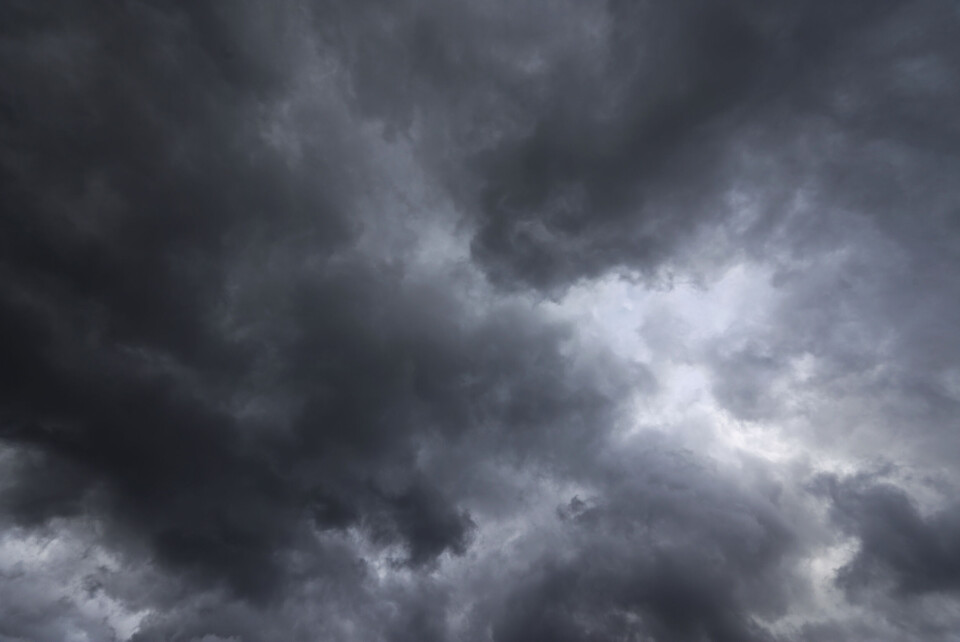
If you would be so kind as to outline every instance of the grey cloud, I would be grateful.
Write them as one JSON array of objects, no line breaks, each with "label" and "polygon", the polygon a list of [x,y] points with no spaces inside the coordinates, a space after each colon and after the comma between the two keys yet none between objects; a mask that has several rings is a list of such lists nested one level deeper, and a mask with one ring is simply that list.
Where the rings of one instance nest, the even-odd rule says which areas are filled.
[{"label": "grey cloud", "polygon": [[819,484],[831,502],[834,519],[844,530],[859,540],[859,549],[853,560],[839,570],[837,580],[845,589],[853,592],[891,582],[894,590],[908,594],[957,591],[960,574],[957,545],[958,516],[956,506],[949,506],[930,516],[923,516],[910,496],[895,485],[868,478],[839,479],[828,477],[820,480]]},{"label": "grey cloud", "polygon": [[[564,449],[600,438],[618,401],[565,365],[568,330],[518,306],[495,305],[475,323],[464,320],[456,297],[351,259],[354,201],[333,162],[339,150],[314,148],[317,158],[295,173],[257,130],[262,109],[282,97],[286,48],[261,45],[278,42],[292,5],[262,14],[251,4],[226,17],[207,5],[168,6],[134,3],[86,12],[74,7],[10,7],[15,32],[6,39],[11,89],[5,97],[5,177],[13,188],[11,215],[4,218],[3,328],[4,332],[3,439],[17,454],[3,491],[4,508],[16,523],[34,527],[62,517],[91,517],[102,522],[104,540],[134,561],[145,557],[198,591],[222,590],[261,605],[278,604],[297,575],[298,555],[312,551],[311,530],[360,532],[378,547],[400,546],[398,562],[419,570],[445,554],[464,555],[476,525],[458,495],[447,492],[416,463],[421,441],[465,439],[479,430],[478,444],[520,458],[534,455],[549,431]],[[283,256],[276,271],[261,263],[255,277],[247,263]],[[413,617],[410,627],[430,627],[428,619]],[[64,54],[56,46],[83,49]]]},{"label": "grey cloud", "polygon": [[[747,422],[858,466],[881,450],[898,465],[924,466],[946,491],[957,486],[955,422],[960,383],[955,335],[957,44],[956,8],[940,2],[557,2],[397,2],[161,3],[145,0],[108,4],[7,2],[0,13],[0,448],[0,519],[13,563],[28,539],[41,534],[71,562],[42,559],[2,587],[0,639],[111,638],[117,629],[96,608],[141,613],[134,640],[721,640],[946,638],[950,618],[936,619],[936,598],[952,604],[958,563],[954,509],[926,514],[905,489],[869,478],[818,477],[816,454],[788,466],[744,457],[732,463],[684,433],[683,419],[626,436],[637,403],[665,394],[653,369],[590,338],[550,307],[573,285],[620,270],[644,277],[680,274],[709,285],[736,261],[763,267],[771,277],[762,318],[742,318],[715,340],[672,357],[706,370],[719,412],[704,421]],[[805,569],[830,537],[858,540],[859,552],[837,577],[846,597],[882,619],[800,613],[815,591]],[[661,333],[665,352],[683,344],[683,329]],[[55,586],[82,587],[59,603],[46,594]]]},{"label": "grey cloud", "polygon": [[628,451],[606,461],[606,476],[598,492],[585,498],[576,496],[557,510],[568,540],[532,563],[508,598],[494,628],[494,639],[505,641],[536,639],[609,640],[675,639],[692,640],[772,640],[777,638],[761,621],[785,610],[795,587],[790,570],[796,543],[790,525],[774,498],[730,486],[721,471],[706,469],[692,453],[671,449],[669,444],[659,444],[640,452]]},{"label": "grey cloud", "polygon": [[509,10],[497,2],[458,11],[425,3],[344,11],[365,37],[341,42],[358,105],[394,127],[406,128],[420,116],[448,144],[453,141],[467,170],[449,179],[467,195],[462,207],[474,218],[473,254],[495,282],[508,288],[523,284],[553,291],[579,279],[622,267],[652,274],[672,256],[681,240],[732,215],[723,198],[741,179],[739,157],[758,122],[772,126],[779,140],[759,142],[764,146],[783,144],[783,128],[822,108],[802,101],[821,75],[846,57],[849,45],[884,20],[892,20],[900,3],[812,3],[775,9],[756,2],[705,3],[692,1],[666,5],[620,2],[562,5],[546,17],[524,5]]}]

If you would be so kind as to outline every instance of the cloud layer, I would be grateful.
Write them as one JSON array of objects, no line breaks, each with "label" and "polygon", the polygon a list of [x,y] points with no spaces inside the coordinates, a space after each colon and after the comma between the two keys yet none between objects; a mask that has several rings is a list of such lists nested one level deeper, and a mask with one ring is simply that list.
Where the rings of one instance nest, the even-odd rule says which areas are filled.
[{"label": "cloud layer", "polygon": [[0,12],[0,477],[0,642],[346,640],[606,641],[951,640],[960,622],[960,519],[957,507],[960,398],[960,182],[960,9],[951,1],[726,2],[345,1],[40,3],[12,0]]}]

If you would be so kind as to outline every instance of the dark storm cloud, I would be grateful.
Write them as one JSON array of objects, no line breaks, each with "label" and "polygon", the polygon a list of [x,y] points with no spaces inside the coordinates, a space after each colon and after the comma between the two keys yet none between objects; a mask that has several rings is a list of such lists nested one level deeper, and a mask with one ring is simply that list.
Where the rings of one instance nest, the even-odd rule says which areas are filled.
[{"label": "dark storm cloud", "polygon": [[[93,502],[151,540],[161,561],[231,583],[240,594],[264,598],[274,593],[283,564],[281,553],[292,541],[307,506],[318,527],[340,529],[359,523],[379,541],[404,544],[409,564],[420,565],[447,551],[463,554],[473,524],[467,512],[453,507],[431,480],[417,478],[418,439],[456,439],[482,425],[486,444],[498,435],[516,458],[537,447],[549,427],[555,439],[588,445],[604,427],[612,399],[590,381],[568,376],[561,351],[564,329],[533,326],[537,334],[522,331],[532,321],[507,309],[473,329],[459,329],[447,303],[371,275],[348,273],[309,283],[279,297],[258,297],[256,305],[284,319],[283,328],[264,323],[247,346],[267,345],[278,365],[269,384],[296,400],[289,425],[261,427],[226,413],[222,400],[204,398],[189,387],[194,376],[206,378],[210,387],[232,386],[243,392],[248,383],[197,367],[189,378],[174,371],[151,371],[149,355],[100,344],[72,356],[61,350],[57,363],[36,354],[36,390],[21,383],[15,413],[8,418],[3,436],[36,454],[25,458],[7,498],[10,508],[23,519],[38,521]],[[260,376],[254,360],[249,376]]]},{"label": "dark storm cloud", "polygon": [[[167,6],[135,3],[86,11],[74,6],[10,5],[6,38],[4,154],[8,214],[3,218],[3,440],[19,450],[3,494],[6,511],[16,524],[38,526],[60,517],[92,516],[102,521],[112,545],[135,550],[144,542],[157,562],[201,587],[225,585],[241,597],[270,602],[283,598],[292,555],[310,531],[360,529],[378,545],[402,547],[396,562],[418,569],[445,553],[463,555],[475,526],[469,514],[416,464],[422,441],[456,439],[483,426],[482,444],[520,458],[537,449],[547,428],[568,449],[601,436],[617,401],[592,382],[578,378],[564,361],[568,330],[511,306],[496,306],[476,322],[461,321],[455,297],[406,283],[397,275],[334,258],[350,248],[351,206],[332,158],[352,156],[326,145],[302,172],[290,173],[281,155],[263,142],[256,120],[283,87],[292,8],[245,5],[228,17],[205,5]],[[242,281],[248,262],[282,254],[290,272],[260,264],[253,282]],[[320,274],[303,273],[301,266],[324,257]],[[279,417],[256,412],[260,403],[280,405]]]},{"label": "dark storm cloud", "polygon": [[776,638],[758,620],[785,610],[792,588],[783,571],[791,557],[795,540],[774,488],[745,490],[730,484],[719,471],[705,469],[687,452],[656,443],[641,451],[627,450],[603,461],[603,480],[596,486],[602,490],[584,499],[577,495],[557,509],[566,536],[564,543],[533,561],[507,597],[495,625],[493,639],[504,642],[539,639],[564,640],[626,640],[651,638],[658,640],[771,640]]},{"label": "dark storm cloud", "polygon": [[[8,499],[19,515],[35,521],[80,508],[85,496],[104,488],[117,514],[150,534],[162,558],[226,575],[245,591],[271,591],[271,548],[281,545],[285,507],[272,499],[278,485],[235,438],[230,418],[175,374],[179,370],[230,385],[233,374],[250,366],[251,352],[220,337],[210,315],[223,287],[223,246],[229,235],[268,216],[279,222],[309,211],[319,247],[335,242],[344,226],[310,182],[285,176],[248,124],[274,89],[271,66],[282,64],[282,51],[259,51],[213,13],[193,4],[189,10],[138,3],[87,8],[69,2],[58,6],[14,3],[5,7],[4,138],[5,215],[3,219],[4,437],[31,447],[30,461]],[[219,518],[201,523],[209,505],[222,508]],[[49,483],[64,474],[68,469],[73,483]]]},{"label": "dark storm cloud", "polygon": [[795,108],[819,110],[808,101],[823,74],[848,55],[850,45],[903,4],[895,2],[807,3],[781,7],[752,1],[713,3],[693,0],[669,3],[608,2],[559,4],[546,16],[531,2],[508,8],[492,2],[461,11],[434,7],[432,3],[378,4],[343,12],[360,28],[341,44],[359,107],[395,128],[409,127],[418,114],[444,138],[455,141],[469,176],[451,179],[468,194],[464,207],[475,216],[474,256],[502,286],[530,285],[551,290],[620,267],[654,273],[673,253],[678,243],[707,223],[722,221],[732,213],[722,199],[741,179],[741,141],[757,123],[766,123],[782,138],[779,117],[797,118]]},{"label": "dark storm cloud", "polygon": [[960,589],[960,548],[957,544],[960,519],[957,507],[952,505],[929,516],[923,516],[914,500],[901,488],[869,477],[844,479],[827,477],[819,480],[818,486],[831,503],[833,518],[841,528],[859,540],[859,548],[854,559],[839,570],[837,580],[846,591],[855,592],[891,584],[895,591],[908,595],[936,592],[954,592]]},{"label": "dark storm cloud", "polygon": [[[957,506],[949,497],[931,507],[916,499],[917,481],[923,486],[943,486],[927,474],[905,475],[895,467],[886,465],[848,476],[820,475],[809,485],[814,494],[827,502],[836,535],[852,540],[852,554],[845,563],[837,568],[833,580],[837,588],[863,612],[871,615],[807,624],[801,628],[799,640],[834,639],[949,640],[956,636],[955,610],[957,590]],[[904,481],[912,483],[912,490],[903,486]]]},{"label": "dark storm cloud", "polygon": [[[762,640],[879,635],[870,622],[816,617],[791,629],[773,625],[811,597],[803,566],[831,534],[853,537],[861,548],[837,576],[850,599],[891,615],[882,635],[942,634],[918,600],[954,595],[958,554],[953,508],[927,514],[898,486],[821,476],[806,496],[801,484],[816,468],[770,472],[763,463],[719,464],[678,437],[624,436],[631,397],[661,392],[649,369],[588,340],[542,305],[541,296],[620,268],[638,272],[713,269],[743,258],[769,266],[776,297],[766,321],[734,330],[700,355],[718,401],[738,421],[803,424],[795,438],[859,457],[878,436],[897,439],[890,455],[936,466],[930,474],[951,489],[960,370],[956,345],[957,189],[957,19],[955,7],[939,2],[557,2],[321,2],[7,3],[0,10],[0,432],[1,570],[14,588],[2,588],[0,639],[61,640],[81,631],[98,638],[113,635],[94,607],[144,613],[134,640]],[[71,563],[27,559],[29,538],[44,538]],[[832,507],[830,521],[812,525],[811,495]],[[788,404],[770,382],[792,383]]]}]

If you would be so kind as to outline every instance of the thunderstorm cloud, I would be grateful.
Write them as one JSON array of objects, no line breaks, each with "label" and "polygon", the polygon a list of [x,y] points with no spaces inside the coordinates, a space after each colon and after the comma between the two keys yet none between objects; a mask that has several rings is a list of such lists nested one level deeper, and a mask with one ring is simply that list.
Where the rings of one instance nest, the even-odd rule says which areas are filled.
[{"label": "thunderstorm cloud", "polygon": [[687,642],[956,641],[960,622],[960,5],[952,0],[334,0],[5,0],[0,15],[0,642],[442,642]]}]

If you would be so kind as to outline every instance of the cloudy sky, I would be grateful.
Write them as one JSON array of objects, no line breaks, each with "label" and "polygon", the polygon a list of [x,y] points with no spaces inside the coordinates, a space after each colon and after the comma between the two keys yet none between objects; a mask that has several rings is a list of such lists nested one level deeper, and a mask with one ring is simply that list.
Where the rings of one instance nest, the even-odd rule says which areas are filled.
[{"label": "cloudy sky", "polygon": [[0,12],[0,642],[573,642],[960,641],[960,3],[950,0],[5,0]]}]

